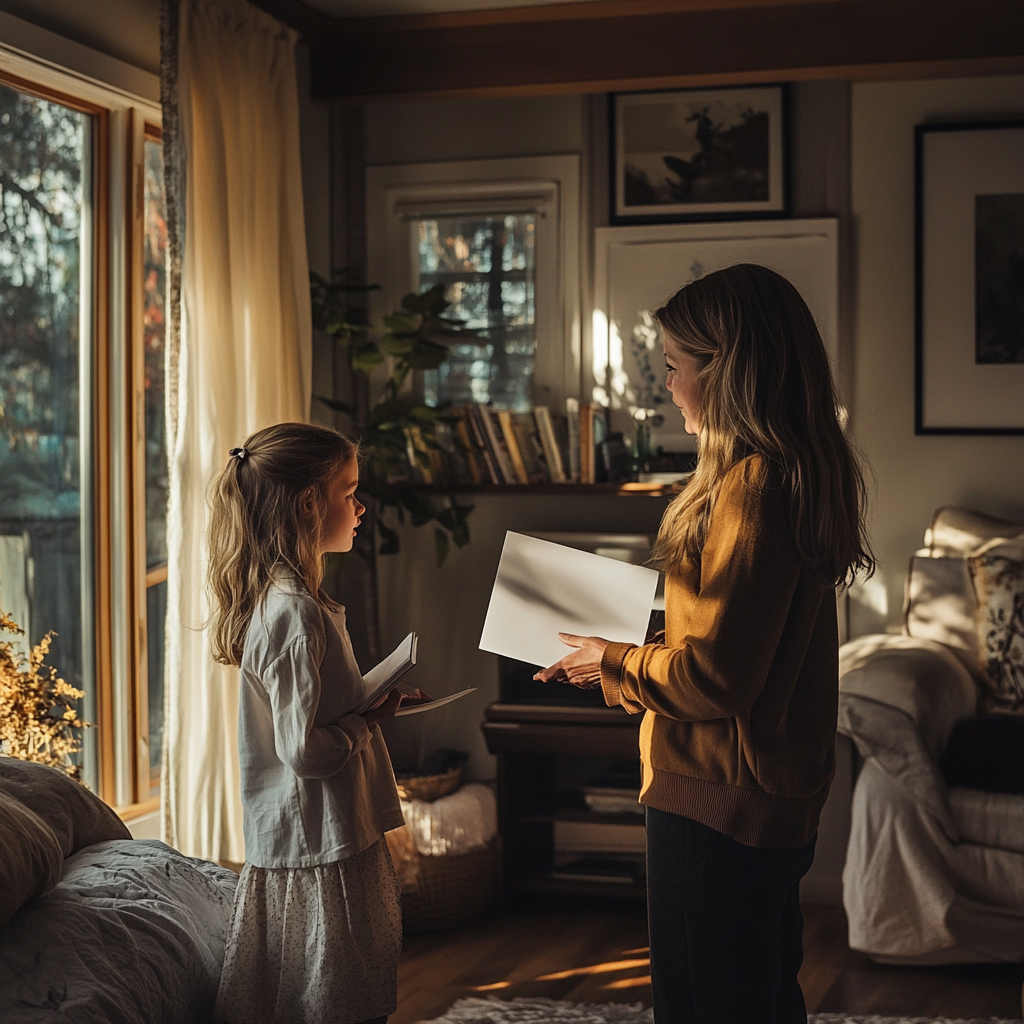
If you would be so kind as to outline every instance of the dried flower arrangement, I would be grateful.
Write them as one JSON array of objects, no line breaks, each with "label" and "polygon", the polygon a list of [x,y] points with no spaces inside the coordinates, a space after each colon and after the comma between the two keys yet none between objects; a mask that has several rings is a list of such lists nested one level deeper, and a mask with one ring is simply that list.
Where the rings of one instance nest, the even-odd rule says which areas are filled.
[{"label": "dried flower arrangement", "polygon": [[[70,756],[81,749],[81,743],[74,731],[89,726],[79,718],[74,702],[85,696],[84,691],[77,689],[58,676],[55,667],[44,664],[54,635],[51,631],[30,651],[27,661],[18,644],[11,640],[0,640],[0,751],[7,756],[53,766],[80,782],[81,767],[71,763]],[[24,630],[7,614],[0,610],[0,631],[23,636]]]}]

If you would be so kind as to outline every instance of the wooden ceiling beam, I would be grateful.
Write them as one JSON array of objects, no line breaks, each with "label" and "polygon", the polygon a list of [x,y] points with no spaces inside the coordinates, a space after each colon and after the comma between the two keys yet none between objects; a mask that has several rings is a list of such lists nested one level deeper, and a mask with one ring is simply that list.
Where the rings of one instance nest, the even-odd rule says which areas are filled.
[{"label": "wooden ceiling beam", "polygon": [[[591,3],[442,15],[333,21],[332,31],[313,39],[313,96],[317,99],[342,103],[376,98],[520,95],[602,91],[834,77],[869,78],[1024,72],[1024,4],[1019,0],[827,0],[823,2],[758,0],[622,0],[605,4]],[[260,4],[293,4],[297,0],[259,0]]]}]

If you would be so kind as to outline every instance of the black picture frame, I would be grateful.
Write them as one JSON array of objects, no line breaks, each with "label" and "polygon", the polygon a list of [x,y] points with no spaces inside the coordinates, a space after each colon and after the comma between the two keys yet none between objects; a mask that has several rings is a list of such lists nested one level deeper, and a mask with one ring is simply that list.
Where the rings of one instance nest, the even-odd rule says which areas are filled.
[{"label": "black picture frame", "polygon": [[[1004,327],[1014,315],[1006,299],[1024,303],[1024,282],[1014,289],[1014,242],[1020,242],[1020,260],[1024,259],[1024,119],[923,124],[915,126],[915,435],[1024,435],[1024,336],[1016,342]],[[1016,325],[1024,332],[1024,312],[1017,311]],[[1024,260],[1017,273],[1024,280]]]},{"label": "black picture frame", "polygon": [[[609,95],[610,223],[616,225],[789,218],[790,214],[790,152],[789,125],[790,91],[786,83],[620,93]],[[660,135],[659,117],[664,123],[664,149],[653,140]],[[735,154],[746,151],[747,158],[741,163]],[[665,177],[661,182],[652,181],[659,173]],[[640,145],[656,146],[641,152]],[[720,139],[732,135],[723,146]],[[763,116],[766,128],[758,123]]]}]

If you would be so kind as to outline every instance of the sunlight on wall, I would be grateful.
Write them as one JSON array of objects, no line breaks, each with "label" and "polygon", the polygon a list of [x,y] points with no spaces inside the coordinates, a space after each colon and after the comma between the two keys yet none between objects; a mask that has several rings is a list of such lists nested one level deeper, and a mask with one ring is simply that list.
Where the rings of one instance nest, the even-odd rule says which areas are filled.
[{"label": "sunlight on wall", "polygon": [[850,596],[852,600],[876,613],[884,618],[889,614],[889,604],[886,583],[882,573],[876,571],[875,575],[863,582],[859,582],[849,589]]},{"label": "sunlight on wall", "polygon": [[607,388],[607,373],[610,362],[610,357],[608,349],[609,337],[609,326],[607,316],[603,310],[595,308],[593,314],[592,370],[594,384],[592,392],[591,401],[600,405],[608,406],[610,398]]}]

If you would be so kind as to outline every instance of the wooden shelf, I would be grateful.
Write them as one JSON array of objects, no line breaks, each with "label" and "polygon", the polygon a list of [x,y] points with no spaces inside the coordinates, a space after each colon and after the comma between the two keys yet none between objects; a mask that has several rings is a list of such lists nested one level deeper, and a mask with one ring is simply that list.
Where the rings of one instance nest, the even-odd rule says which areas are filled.
[{"label": "wooden shelf", "polygon": [[644,884],[629,884],[588,882],[554,879],[544,875],[533,875],[516,879],[512,879],[507,882],[508,888],[522,892],[542,893],[608,897],[623,899],[646,900],[646,889]]},{"label": "wooden shelf", "polygon": [[419,485],[418,489],[432,493],[482,494],[531,496],[538,495],[672,498],[682,490],[675,485],[656,485],[625,482],[589,484],[566,483],[562,484],[553,483],[484,485],[454,485],[448,488],[437,485]]}]

